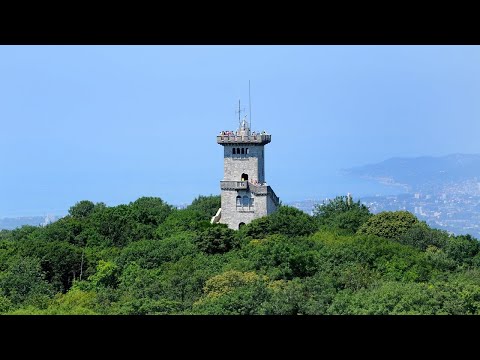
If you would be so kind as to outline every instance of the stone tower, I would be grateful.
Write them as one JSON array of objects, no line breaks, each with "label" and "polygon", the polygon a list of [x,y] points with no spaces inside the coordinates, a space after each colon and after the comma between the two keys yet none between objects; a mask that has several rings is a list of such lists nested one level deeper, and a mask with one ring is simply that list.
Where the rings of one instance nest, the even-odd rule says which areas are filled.
[{"label": "stone tower", "polygon": [[224,147],[224,179],[220,181],[221,195],[221,207],[211,221],[213,223],[218,222],[226,224],[232,229],[237,229],[255,219],[274,212],[279,204],[279,199],[265,180],[264,153],[264,146],[271,142],[271,134],[251,132],[248,122],[244,118],[237,131],[222,131],[217,137],[217,143]]}]

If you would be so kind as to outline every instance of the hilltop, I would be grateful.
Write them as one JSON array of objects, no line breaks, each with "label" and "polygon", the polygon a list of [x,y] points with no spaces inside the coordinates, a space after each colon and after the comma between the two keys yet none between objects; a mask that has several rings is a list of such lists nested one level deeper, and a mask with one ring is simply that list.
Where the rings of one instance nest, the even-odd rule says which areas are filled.
[{"label": "hilltop", "polygon": [[480,314],[480,244],[470,236],[454,236],[431,228],[407,211],[386,212],[374,215],[362,204],[340,197],[315,208],[313,217],[290,206],[281,206],[276,212],[255,220],[236,231],[221,224],[210,224],[209,219],[219,206],[220,196],[200,196],[184,209],[177,209],[158,198],[144,197],[125,205],[109,207],[102,203],[82,201],[71,207],[68,215],[44,227],[26,226],[12,231],[0,230],[0,313],[9,314],[383,314]]}]

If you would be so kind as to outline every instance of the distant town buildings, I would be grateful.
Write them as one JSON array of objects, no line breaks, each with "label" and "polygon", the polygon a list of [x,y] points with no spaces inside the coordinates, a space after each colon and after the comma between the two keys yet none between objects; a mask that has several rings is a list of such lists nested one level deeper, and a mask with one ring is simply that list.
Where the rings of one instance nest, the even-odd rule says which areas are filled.
[{"label": "distant town buildings", "polygon": [[[475,195],[463,194],[457,192],[449,194],[445,193],[437,194],[427,194],[423,195],[419,193],[384,196],[378,196],[362,197],[359,200],[368,207],[372,213],[378,213],[384,211],[391,211],[406,210],[411,212],[421,220],[426,222],[429,226],[447,231],[458,235],[463,234],[469,234],[480,239],[480,195]],[[287,203],[288,205],[293,206],[311,215],[314,205],[322,203],[323,200],[307,200]]]}]

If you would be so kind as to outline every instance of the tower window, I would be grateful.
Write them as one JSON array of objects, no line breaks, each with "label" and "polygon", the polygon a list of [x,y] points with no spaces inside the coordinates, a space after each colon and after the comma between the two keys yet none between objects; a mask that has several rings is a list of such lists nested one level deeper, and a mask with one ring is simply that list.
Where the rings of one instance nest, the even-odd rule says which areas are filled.
[{"label": "tower window", "polygon": [[241,198],[242,197],[238,196],[236,198],[236,206],[239,207],[242,205],[241,202]]},{"label": "tower window", "polygon": [[232,154],[236,154],[236,151],[235,150],[237,149],[233,148],[232,150]]},{"label": "tower window", "polygon": [[237,154],[240,154],[240,148],[237,148]]},{"label": "tower window", "polygon": [[244,148],[241,148],[241,154],[244,154]]},{"label": "tower window", "polygon": [[249,148],[246,148],[246,154],[249,154]]},{"label": "tower window", "polygon": [[254,197],[250,198],[250,206],[253,207],[254,205],[254,198],[252,198]]},{"label": "tower window", "polygon": [[248,208],[250,204],[250,198],[247,196],[243,196],[243,207],[247,207]]},{"label": "tower window", "polygon": [[248,181],[248,174],[243,173],[241,176],[241,181]]}]

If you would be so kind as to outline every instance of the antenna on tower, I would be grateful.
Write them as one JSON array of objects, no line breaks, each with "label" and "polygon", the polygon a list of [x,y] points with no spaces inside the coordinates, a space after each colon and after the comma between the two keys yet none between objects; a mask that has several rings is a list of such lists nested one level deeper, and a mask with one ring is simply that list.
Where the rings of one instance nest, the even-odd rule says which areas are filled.
[{"label": "antenna on tower", "polygon": [[240,113],[241,115],[240,100],[239,98],[238,107],[238,115],[239,127],[240,129],[241,123],[241,119],[240,121],[241,116]]},{"label": "antenna on tower", "polygon": [[239,119],[238,117],[239,121],[239,125],[240,123],[240,116],[241,118],[240,111],[241,113],[240,104],[240,98],[239,100],[239,105],[238,109]]},{"label": "antenna on tower", "polygon": [[239,126],[241,126],[241,113],[242,111],[245,112],[245,108],[242,110],[240,106],[240,100],[239,98],[238,106],[238,110],[239,111],[235,111],[236,114],[238,112],[238,116]]},{"label": "antenna on tower", "polygon": [[250,87],[250,79],[249,82],[249,109],[250,125],[250,129],[252,129],[251,122],[252,118],[251,113],[251,102]]}]

